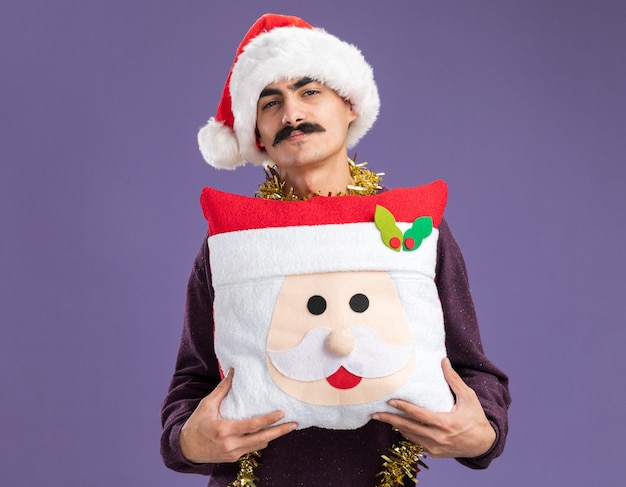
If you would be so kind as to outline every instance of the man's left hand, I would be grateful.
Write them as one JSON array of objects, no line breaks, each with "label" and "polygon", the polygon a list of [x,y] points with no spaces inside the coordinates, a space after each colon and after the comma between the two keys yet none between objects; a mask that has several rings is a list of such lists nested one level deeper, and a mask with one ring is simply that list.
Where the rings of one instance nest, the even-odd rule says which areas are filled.
[{"label": "man's left hand", "polygon": [[496,434],[486,416],[474,390],[467,385],[451,366],[449,359],[445,358],[442,362],[443,375],[456,397],[456,403],[450,412],[434,412],[402,400],[394,399],[389,401],[390,405],[405,413],[408,417],[393,413],[383,412],[373,414],[371,418],[388,423],[397,429],[407,439],[422,446],[431,457],[442,457],[471,458],[481,456],[489,450],[495,441]]}]

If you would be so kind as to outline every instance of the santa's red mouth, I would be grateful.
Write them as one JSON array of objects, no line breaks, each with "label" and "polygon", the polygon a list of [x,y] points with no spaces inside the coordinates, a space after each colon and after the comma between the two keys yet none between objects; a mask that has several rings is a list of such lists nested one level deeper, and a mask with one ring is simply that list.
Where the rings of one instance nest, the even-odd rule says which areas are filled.
[{"label": "santa's red mouth", "polygon": [[357,376],[351,373],[342,366],[335,372],[335,373],[328,377],[326,379],[330,385],[338,389],[350,389],[358,385],[362,379],[362,377]]}]

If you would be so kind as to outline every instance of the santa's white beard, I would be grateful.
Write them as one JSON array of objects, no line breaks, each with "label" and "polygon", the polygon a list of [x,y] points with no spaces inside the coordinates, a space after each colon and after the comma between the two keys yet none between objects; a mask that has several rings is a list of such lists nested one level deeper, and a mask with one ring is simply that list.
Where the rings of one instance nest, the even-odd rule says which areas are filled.
[{"label": "santa's white beard", "polygon": [[326,345],[326,340],[333,330],[329,328],[321,327],[311,329],[297,346],[289,349],[276,351],[267,350],[270,360],[277,370],[288,378],[306,382],[326,379],[343,366],[350,373],[362,378],[379,378],[389,376],[408,366],[413,356],[414,344],[400,345],[390,345],[383,341],[375,332],[365,325],[353,325],[346,330],[356,339],[352,352],[345,356],[338,356],[329,351]]}]

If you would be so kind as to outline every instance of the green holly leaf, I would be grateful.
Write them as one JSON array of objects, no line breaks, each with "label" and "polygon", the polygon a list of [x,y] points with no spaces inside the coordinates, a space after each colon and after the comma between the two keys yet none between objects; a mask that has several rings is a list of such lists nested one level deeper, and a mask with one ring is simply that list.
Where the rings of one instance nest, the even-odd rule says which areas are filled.
[{"label": "green holly leaf", "polygon": [[380,205],[376,205],[374,220],[376,226],[381,233],[381,237],[384,244],[389,248],[395,251],[400,251],[402,247],[403,235],[401,230],[397,225],[395,218],[389,210]]},{"label": "green holly leaf", "polygon": [[422,241],[432,233],[433,226],[432,221],[432,217],[427,216],[417,218],[413,223],[411,227],[405,232],[403,238],[403,249],[409,251],[414,251],[421,245]]}]

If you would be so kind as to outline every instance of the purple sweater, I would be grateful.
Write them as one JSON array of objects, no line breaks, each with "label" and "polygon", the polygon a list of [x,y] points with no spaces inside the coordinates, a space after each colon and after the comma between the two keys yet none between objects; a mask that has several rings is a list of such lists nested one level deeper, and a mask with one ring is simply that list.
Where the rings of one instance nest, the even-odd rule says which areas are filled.
[{"label": "purple sweater", "polygon": [[[212,313],[213,291],[209,266],[207,239],[205,239],[194,263],[188,285],[183,329],[174,375],[162,407],[162,425],[161,452],[165,465],[176,471],[210,475],[208,487],[225,487],[235,479],[239,463],[207,464],[195,464],[186,460],[181,452],[179,437],[181,428],[203,397],[209,394],[220,381],[220,374],[213,347],[213,322]],[[295,431],[273,441],[261,454],[260,465],[255,471],[259,478],[258,487],[294,485],[323,486],[376,485],[376,474],[382,470],[381,454],[402,437],[386,423],[372,421],[357,430],[334,430],[311,428]],[[503,450],[508,430],[507,412],[510,401],[507,376],[486,357],[482,346],[464,261],[460,250],[444,219],[439,227],[436,281],[444,314],[447,352],[453,366],[469,387],[475,390],[486,414],[496,432],[496,441],[488,452],[478,458],[458,458],[459,462],[471,468],[486,468]]]}]

